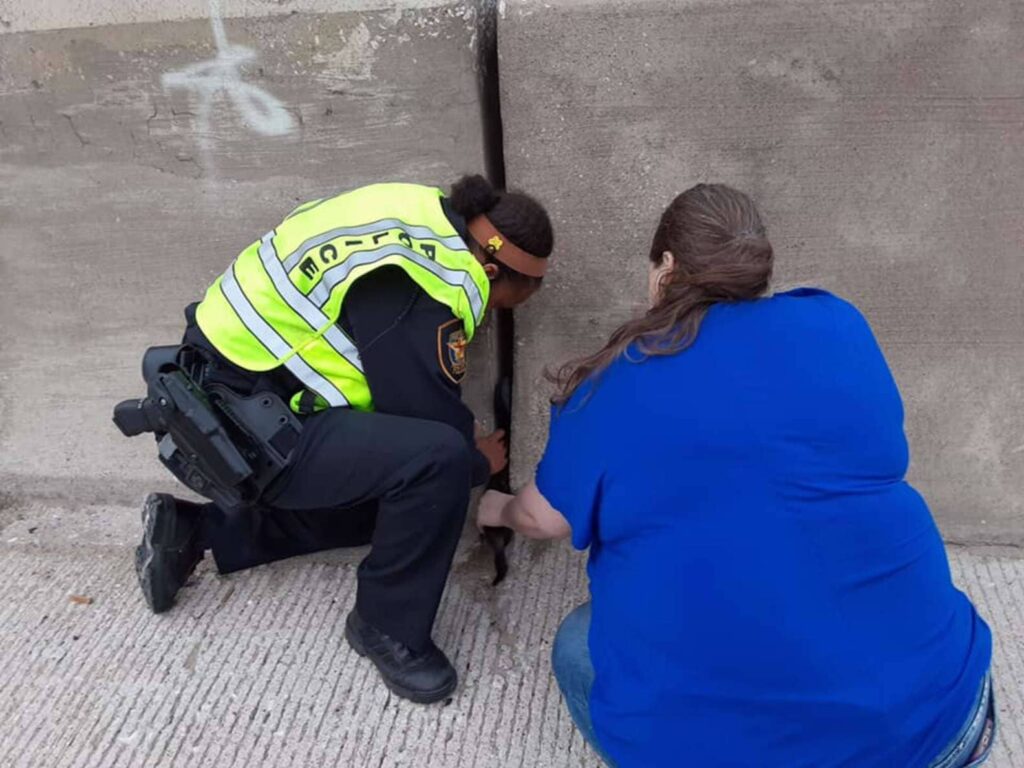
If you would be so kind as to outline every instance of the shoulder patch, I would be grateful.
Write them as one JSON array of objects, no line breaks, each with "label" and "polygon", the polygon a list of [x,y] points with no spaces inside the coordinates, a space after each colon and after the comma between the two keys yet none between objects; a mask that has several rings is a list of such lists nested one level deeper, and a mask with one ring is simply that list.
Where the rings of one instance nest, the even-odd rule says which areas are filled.
[{"label": "shoulder patch", "polygon": [[438,355],[440,367],[444,374],[455,384],[460,384],[467,372],[466,349],[468,341],[463,322],[457,318],[438,326]]}]

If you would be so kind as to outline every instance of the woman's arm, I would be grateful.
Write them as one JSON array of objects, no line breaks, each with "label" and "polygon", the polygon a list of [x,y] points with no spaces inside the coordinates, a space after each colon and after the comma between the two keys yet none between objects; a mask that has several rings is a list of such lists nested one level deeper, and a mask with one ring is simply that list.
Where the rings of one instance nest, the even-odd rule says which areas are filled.
[{"label": "woman's arm", "polygon": [[571,529],[565,518],[555,509],[541,493],[534,482],[513,496],[495,491],[488,491],[483,497],[479,506],[477,522],[479,527],[492,526],[502,526],[510,528],[524,536],[535,539],[560,539],[570,535]]}]

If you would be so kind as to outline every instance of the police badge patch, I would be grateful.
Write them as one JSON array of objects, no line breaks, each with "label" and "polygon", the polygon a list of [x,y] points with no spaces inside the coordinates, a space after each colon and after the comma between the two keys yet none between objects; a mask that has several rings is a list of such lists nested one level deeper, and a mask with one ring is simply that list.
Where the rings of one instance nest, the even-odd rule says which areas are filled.
[{"label": "police badge patch", "polygon": [[438,354],[440,366],[445,375],[455,384],[460,384],[467,372],[466,351],[468,340],[462,321],[457,318],[440,326],[438,330]]}]

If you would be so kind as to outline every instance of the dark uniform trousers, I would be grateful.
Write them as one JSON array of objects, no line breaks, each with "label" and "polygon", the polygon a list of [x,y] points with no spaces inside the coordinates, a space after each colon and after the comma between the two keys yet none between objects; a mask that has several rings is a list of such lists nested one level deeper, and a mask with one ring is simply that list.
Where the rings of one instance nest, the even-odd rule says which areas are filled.
[{"label": "dark uniform trousers", "polygon": [[265,493],[260,505],[230,515],[209,504],[204,517],[205,536],[222,574],[298,555],[342,547],[372,543],[371,553],[359,565],[356,607],[364,620],[416,651],[426,648],[466,513],[471,485],[472,455],[463,434],[447,424],[415,418],[334,408],[309,416],[288,468]]}]

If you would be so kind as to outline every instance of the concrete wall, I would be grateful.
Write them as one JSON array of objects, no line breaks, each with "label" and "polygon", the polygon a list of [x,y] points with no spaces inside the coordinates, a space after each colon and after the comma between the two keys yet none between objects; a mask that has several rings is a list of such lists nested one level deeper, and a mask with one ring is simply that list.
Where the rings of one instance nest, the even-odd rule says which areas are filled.
[{"label": "concrete wall", "polygon": [[516,441],[514,456],[520,481],[527,476],[545,441],[548,387],[541,380],[542,367],[600,345],[614,326],[640,309],[645,257],[658,215],[673,196],[698,181],[720,180],[750,192],[761,206],[777,251],[778,285],[817,284],[855,300],[873,324],[903,390],[913,456],[912,481],[926,494],[947,537],[957,540],[1024,544],[1024,218],[1024,6],[1016,0],[681,0],[668,1],[507,0],[498,25],[507,179],[548,201],[557,224],[557,265],[545,291],[517,316]]},{"label": "concrete wall", "polygon": [[[119,3],[95,2],[0,3],[0,328],[0,507],[12,508],[28,499],[85,504],[136,504],[148,486],[172,486],[147,439],[125,440],[109,421],[114,402],[143,393],[138,362],[146,345],[178,341],[183,327],[182,312],[243,248],[302,201],[377,180],[406,180],[447,185],[464,171],[480,172],[484,163],[476,68],[477,4],[434,0],[380,10],[381,2],[243,2]],[[470,399],[487,415],[493,341],[487,335],[473,348]]]},{"label": "concrete wall", "polygon": [[[1024,184],[1024,6],[1013,0],[764,0],[633,0],[507,0],[500,4],[501,81],[508,179],[548,202],[556,221],[560,252],[549,286],[517,317],[517,473],[524,480],[543,446],[547,416],[542,368],[595,345],[642,304],[643,257],[659,211],[675,193],[700,180],[723,180],[752,192],[762,207],[778,251],[779,284],[818,283],[854,299],[872,320],[904,391],[914,458],[912,477],[931,502],[948,538],[1024,544],[1024,299],[1024,218],[1019,214]],[[144,441],[126,441],[108,423],[111,404],[141,391],[137,359],[145,346],[178,338],[183,305],[196,298],[237,252],[300,201],[382,178],[445,183],[485,165],[477,76],[480,0],[274,0],[90,0],[37,3],[0,0],[0,404],[0,516],[26,498],[133,504],[144,487],[169,484]],[[486,414],[495,352],[492,334],[475,346],[469,399]]]}]

